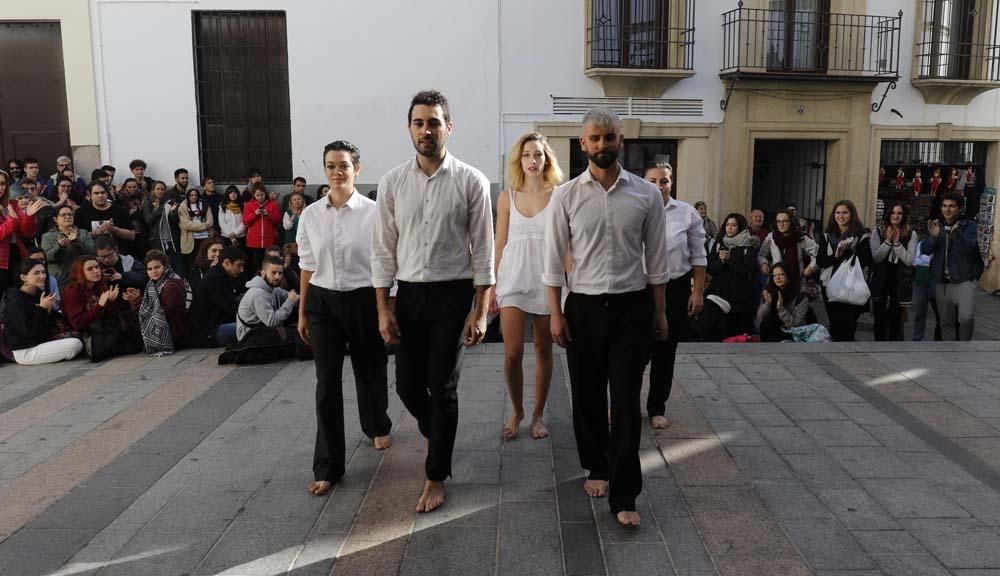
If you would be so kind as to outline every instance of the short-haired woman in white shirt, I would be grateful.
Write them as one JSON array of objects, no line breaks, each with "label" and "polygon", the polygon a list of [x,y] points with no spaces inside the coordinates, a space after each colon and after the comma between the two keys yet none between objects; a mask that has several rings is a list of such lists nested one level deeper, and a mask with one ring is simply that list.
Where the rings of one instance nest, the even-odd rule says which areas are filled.
[{"label": "short-haired woman in white shirt", "polygon": [[510,152],[508,170],[508,191],[501,193],[497,201],[495,248],[496,284],[490,307],[491,315],[499,312],[505,350],[504,371],[513,410],[502,431],[504,438],[513,438],[518,434],[520,422],[524,418],[522,361],[524,349],[524,329],[527,315],[531,315],[536,359],[535,376],[535,404],[531,425],[531,436],[536,439],[547,437],[548,433],[544,423],[544,410],[550,385],[553,365],[550,313],[546,289],[542,282],[546,213],[553,189],[563,180],[557,160],[544,135],[532,131],[520,137]]}]

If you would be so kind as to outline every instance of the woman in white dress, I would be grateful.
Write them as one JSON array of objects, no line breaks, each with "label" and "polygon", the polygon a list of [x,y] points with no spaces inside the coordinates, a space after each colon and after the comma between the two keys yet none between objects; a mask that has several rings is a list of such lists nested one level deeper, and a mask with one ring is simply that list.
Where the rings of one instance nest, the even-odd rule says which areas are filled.
[{"label": "woman in white dress", "polygon": [[538,133],[529,133],[522,136],[512,148],[508,168],[508,190],[498,197],[495,247],[496,285],[490,307],[491,315],[499,312],[505,349],[504,373],[514,410],[502,430],[504,438],[514,438],[518,433],[520,422],[524,418],[522,361],[524,349],[524,332],[527,316],[531,314],[536,359],[535,378],[535,405],[532,417],[531,436],[537,439],[549,436],[544,421],[544,410],[551,380],[553,362],[551,334],[549,327],[549,306],[542,280],[546,212],[553,189],[563,178],[556,158],[545,137]]}]

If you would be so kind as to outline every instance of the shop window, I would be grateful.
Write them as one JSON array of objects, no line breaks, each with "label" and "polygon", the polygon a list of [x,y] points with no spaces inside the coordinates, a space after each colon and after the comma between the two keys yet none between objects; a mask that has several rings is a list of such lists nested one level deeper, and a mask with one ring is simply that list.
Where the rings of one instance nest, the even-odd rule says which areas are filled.
[{"label": "shop window", "polygon": [[201,173],[222,182],[245,182],[250,168],[260,169],[268,181],[290,181],[292,177],[291,138],[285,13],[273,11],[194,11],[193,16],[196,79]]}]

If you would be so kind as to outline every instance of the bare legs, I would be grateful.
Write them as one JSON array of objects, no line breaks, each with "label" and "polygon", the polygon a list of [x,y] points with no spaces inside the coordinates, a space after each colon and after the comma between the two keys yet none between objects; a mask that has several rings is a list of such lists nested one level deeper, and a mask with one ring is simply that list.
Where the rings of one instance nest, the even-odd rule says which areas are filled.
[{"label": "bare legs", "polygon": [[[512,413],[501,432],[505,438],[514,438],[518,434],[520,422],[524,418],[523,395],[523,377],[524,327],[527,314],[518,308],[506,307],[500,310],[500,317],[505,349],[504,368],[505,378],[513,409]],[[531,432],[533,438],[538,439],[548,437],[548,432],[544,423],[544,410],[550,386],[553,366],[552,343],[549,325],[549,316],[533,316],[532,325],[536,358],[535,381],[535,406],[532,417]]]}]

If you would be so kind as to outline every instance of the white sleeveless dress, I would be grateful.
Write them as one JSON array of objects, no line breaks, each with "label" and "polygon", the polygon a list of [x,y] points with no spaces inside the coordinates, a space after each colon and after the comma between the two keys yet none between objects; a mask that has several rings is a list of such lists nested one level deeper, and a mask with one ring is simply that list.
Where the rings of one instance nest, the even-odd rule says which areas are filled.
[{"label": "white sleeveless dress", "polygon": [[509,215],[507,240],[503,250],[497,276],[496,292],[498,304],[501,308],[506,307],[515,307],[527,313],[538,315],[550,315],[546,289],[542,282],[542,276],[544,268],[544,242],[546,217],[548,206],[531,218],[524,217],[518,210],[514,201],[514,191],[509,191]]}]

